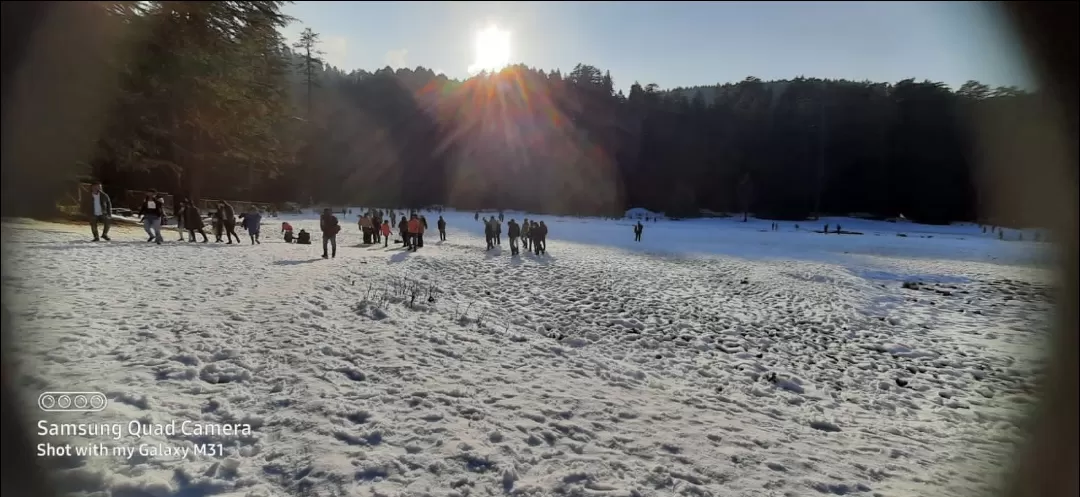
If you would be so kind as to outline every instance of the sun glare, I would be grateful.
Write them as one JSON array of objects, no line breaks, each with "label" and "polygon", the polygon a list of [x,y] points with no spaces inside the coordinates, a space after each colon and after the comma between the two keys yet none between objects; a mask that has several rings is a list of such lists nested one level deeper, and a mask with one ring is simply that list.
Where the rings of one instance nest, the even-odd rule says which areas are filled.
[{"label": "sun glare", "polygon": [[474,60],[467,70],[472,74],[482,71],[495,72],[508,65],[510,57],[510,33],[493,25],[478,32],[475,39],[474,52]]}]

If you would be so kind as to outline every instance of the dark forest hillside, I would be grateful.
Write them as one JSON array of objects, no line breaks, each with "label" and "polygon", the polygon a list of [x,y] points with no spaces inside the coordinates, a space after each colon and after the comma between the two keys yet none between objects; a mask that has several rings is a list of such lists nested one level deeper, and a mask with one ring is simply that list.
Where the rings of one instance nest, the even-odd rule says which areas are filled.
[{"label": "dark forest hillside", "polygon": [[344,72],[320,62],[318,34],[309,32],[297,46],[287,46],[278,30],[287,23],[278,2],[92,2],[83,7],[94,21],[111,25],[108,47],[86,55],[118,73],[109,118],[84,168],[66,173],[105,180],[108,188],[156,188],[195,197],[412,206],[443,204],[465,209],[502,208],[558,213],[615,214],[633,206],[689,216],[701,209],[750,212],[763,217],[802,219],[821,213],[863,213],[935,222],[975,219],[980,200],[976,169],[979,158],[970,123],[993,118],[1018,128],[1033,113],[1040,97],[1011,88],[991,88],[973,81],[954,91],[941,83],[911,79],[892,83],[801,78],[765,82],[753,77],[720,85],[665,90],[644,82],[633,84],[627,94],[615,91],[614,74],[584,63],[563,71],[514,66],[459,82],[424,68]]}]

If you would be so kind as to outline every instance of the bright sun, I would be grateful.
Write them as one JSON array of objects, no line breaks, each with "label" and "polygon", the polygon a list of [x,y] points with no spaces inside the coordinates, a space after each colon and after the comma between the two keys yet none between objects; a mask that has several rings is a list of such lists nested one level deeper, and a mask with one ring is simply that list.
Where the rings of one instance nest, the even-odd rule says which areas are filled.
[{"label": "bright sun", "polygon": [[495,72],[508,65],[510,57],[510,33],[493,25],[478,32],[475,39],[474,50],[474,60],[467,70],[472,74],[482,71]]}]

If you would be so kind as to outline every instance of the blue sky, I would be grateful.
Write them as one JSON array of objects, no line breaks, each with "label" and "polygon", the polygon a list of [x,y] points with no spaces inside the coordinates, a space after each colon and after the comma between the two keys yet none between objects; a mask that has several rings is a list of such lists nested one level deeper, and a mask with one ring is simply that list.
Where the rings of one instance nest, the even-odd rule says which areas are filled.
[{"label": "blue sky", "polygon": [[940,81],[956,86],[972,78],[991,85],[1034,86],[1017,43],[986,4],[972,2],[392,2],[301,2],[286,6],[283,11],[299,20],[284,30],[290,42],[307,26],[321,34],[326,61],[346,70],[423,66],[462,80],[474,58],[475,33],[492,23],[511,33],[511,61],[543,69],[561,68],[565,72],[581,61],[610,71],[618,88],[626,89],[635,81],[658,84],[663,88],[733,82],[752,75],[765,80],[809,76],[894,82],[910,77]]}]

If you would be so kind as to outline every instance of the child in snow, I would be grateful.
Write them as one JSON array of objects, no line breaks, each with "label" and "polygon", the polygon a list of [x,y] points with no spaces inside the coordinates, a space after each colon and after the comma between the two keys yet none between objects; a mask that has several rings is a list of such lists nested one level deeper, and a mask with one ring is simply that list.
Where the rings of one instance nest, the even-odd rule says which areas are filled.
[{"label": "child in snow", "polygon": [[388,247],[388,243],[391,232],[390,224],[388,220],[384,220],[380,228],[382,237],[384,243],[384,247]]},{"label": "child in snow", "polygon": [[288,243],[292,243],[294,238],[293,231],[293,227],[287,222],[282,222],[281,231],[284,235],[284,240]]}]

